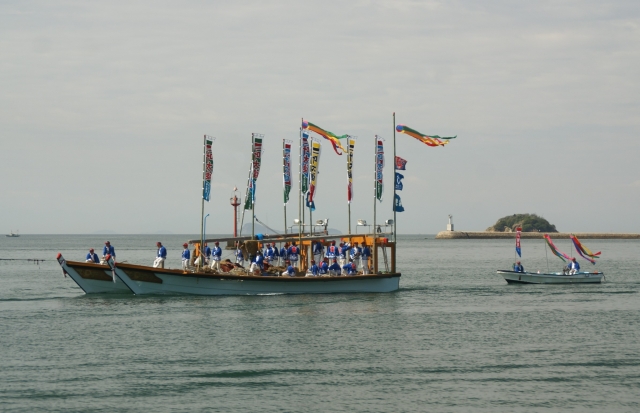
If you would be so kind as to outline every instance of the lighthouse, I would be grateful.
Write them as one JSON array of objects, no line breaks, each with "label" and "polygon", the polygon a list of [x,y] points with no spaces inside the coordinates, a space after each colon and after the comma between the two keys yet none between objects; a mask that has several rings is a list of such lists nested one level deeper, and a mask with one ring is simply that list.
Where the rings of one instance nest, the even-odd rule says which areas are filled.
[{"label": "lighthouse", "polygon": [[230,199],[230,203],[234,208],[234,216],[233,231],[234,237],[237,237],[237,208],[240,204],[240,200],[237,195],[237,187],[234,187],[233,197],[231,198]]}]

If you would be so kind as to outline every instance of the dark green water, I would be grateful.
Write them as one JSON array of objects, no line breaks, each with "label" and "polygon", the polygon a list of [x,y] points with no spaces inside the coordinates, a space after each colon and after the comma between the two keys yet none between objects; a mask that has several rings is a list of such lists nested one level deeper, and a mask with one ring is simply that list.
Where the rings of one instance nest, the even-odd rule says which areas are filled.
[{"label": "dark green water", "polygon": [[[586,240],[590,249],[603,251],[597,268],[605,272],[608,281],[600,285],[542,286],[510,286],[495,271],[513,263],[513,242],[498,240],[435,240],[417,236],[401,238],[398,259],[402,275],[400,292],[387,294],[214,297],[181,297],[87,296],[61,271],[54,258],[58,250],[68,259],[82,260],[88,247],[101,247],[105,236],[28,236],[0,239],[0,258],[49,258],[39,265],[17,261],[0,261],[0,411],[104,411],[276,411],[537,412],[640,412],[640,241]],[[169,250],[168,266],[179,267],[180,244],[190,236],[143,236],[109,236],[121,261],[150,264],[155,254],[154,241],[161,239]],[[527,270],[546,270],[545,252],[541,241],[523,240],[523,263]],[[548,257],[553,269],[562,268],[558,258]],[[559,239],[557,246],[568,251],[568,243]]]}]

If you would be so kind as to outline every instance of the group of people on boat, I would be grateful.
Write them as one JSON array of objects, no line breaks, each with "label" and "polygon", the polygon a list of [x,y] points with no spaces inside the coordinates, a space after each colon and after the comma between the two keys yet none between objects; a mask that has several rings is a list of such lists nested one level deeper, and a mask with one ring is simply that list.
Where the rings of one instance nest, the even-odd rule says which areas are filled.
[{"label": "group of people on boat", "polygon": [[[563,275],[572,275],[577,274],[580,270],[580,265],[574,256],[569,263],[563,268]],[[524,273],[525,271],[523,266],[520,261],[516,261],[513,265],[513,272],[520,272]]]},{"label": "group of people on boat", "polygon": [[106,258],[108,254],[115,259],[116,255],[114,247],[111,245],[110,241],[106,241],[102,251],[102,256],[100,259],[93,248],[90,248],[85,258],[85,262],[89,263],[104,264],[106,263]]}]

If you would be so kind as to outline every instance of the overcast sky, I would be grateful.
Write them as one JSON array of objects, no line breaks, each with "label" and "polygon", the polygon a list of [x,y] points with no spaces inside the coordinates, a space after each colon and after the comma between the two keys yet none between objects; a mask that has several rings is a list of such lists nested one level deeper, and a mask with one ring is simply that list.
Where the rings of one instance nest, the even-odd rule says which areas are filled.
[{"label": "overcast sky", "polygon": [[[401,133],[397,137],[397,154],[408,161],[401,198],[406,211],[398,215],[398,233],[435,233],[445,228],[450,213],[458,230],[483,230],[504,215],[530,212],[544,216],[561,231],[601,231],[640,232],[640,6],[638,1],[482,1],[213,1],[98,1],[2,1],[0,12],[0,232],[18,229],[23,233],[90,233],[106,229],[120,233],[199,233],[203,134],[215,135],[212,201],[206,205],[208,232],[231,233],[233,213],[229,201],[234,185],[245,191],[252,132],[265,133],[263,168],[258,182],[256,215],[275,229],[283,228],[281,139],[297,140],[301,117],[335,133],[358,136],[354,169],[356,198],[352,208],[353,219],[373,220],[373,138],[376,133],[387,139],[384,201],[378,208],[378,220],[391,219],[393,111],[398,122],[428,134],[459,137],[443,148],[431,148]],[[323,142],[315,218],[330,218],[330,227],[346,231],[346,160]],[[294,196],[287,212],[291,222],[298,209]]]}]

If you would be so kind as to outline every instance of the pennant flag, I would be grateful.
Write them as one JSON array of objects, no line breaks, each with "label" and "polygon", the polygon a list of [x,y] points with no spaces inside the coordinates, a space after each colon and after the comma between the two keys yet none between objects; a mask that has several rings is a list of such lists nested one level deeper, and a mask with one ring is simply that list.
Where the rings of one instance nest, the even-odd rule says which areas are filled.
[{"label": "pennant flag", "polygon": [[429,146],[435,147],[438,146],[443,146],[449,143],[448,141],[457,137],[458,136],[448,137],[441,137],[437,135],[425,135],[419,132],[404,125],[396,125],[396,131],[407,134],[419,140]]},{"label": "pennant flag", "polygon": [[248,188],[249,196],[246,197],[244,209],[247,210],[252,209],[255,202],[255,192],[256,182],[259,175],[261,163],[262,145],[263,135],[254,133],[252,136],[253,144],[251,170],[250,177],[248,183]]},{"label": "pennant flag", "polygon": [[518,227],[516,229],[516,244],[515,248],[517,253],[520,258],[521,256],[521,248],[520,244],[521,234],[522,228]]},{"label": "pennant flag", "polygon": [[309,172],[309,178],[310,183],[309,190],[307,194],[307,205],[311,211],[315,211],[315,205],[314,201],[317,190],[317,182],[319,171],[319,163],[321,148],[321,143],[314,140],[311,141],[312,151]]},{"label": "pennant flag", "polygon": [[[342,135],[338,136],[329,131],[327,131],[307,121],[303,120],[302,124],[302,128],[306,130],[307,129],[316,133],[330,141],[336,154],[340,155],[344,152],[346,152],[345,148],[341,144],[339,140],[348,138],[350,135]],[[343,152],[338,152],[338,148],[339,149]]]},{"label": "pennant flag", "polygon": [[398,170],[406,170],[406,165],[407,161],[400,157],[396,156],[395,159],[395,169]]},{"label": "pennant flag", "polygon": [[376,135],[376,194],[376,198],[382,203],[383,188],[383,179],[384,157],[384,149],[383,145],[384,139]]},{"label": "pennant flag", "polygon": [[402,205],[400,196],[397,194],[395,194],[395,198],[394,203],[393,210],[397,212],[404,212],[404,208]]},{"label": "pennant flag", "polygon": [[283,172],[284,194],[284,202],[285,206],[288,202],[292,185],[291,166],[291,149],[292,141],[283,139]]},{"label": "pennant flag", "polygon": [[349,137],[348,140],[347,163],[348,183],[348,203],[351,203],[353,198],[353,178],[352,173],[353,159],[354,149],[356,141],[355,137]]},{"label": "pennant flag", "polygon": [[544,237],[548,246],[552,253],[558,257],[564,262],[567,260],[571,261],[571,257],[564,253],[558,250],[557,248],[552,241],[549,235],[544,233]]},{"label": "pennant flag", "polygon": [[302,160],[301,169],[302,173],[301,180],[302,180],[301,185],[302,193],[305,194],[307,193],[309,185],[309,165],[310,157],[309,136],[308,132],[304,131],[302,133],[302,140],[301,144],[302,150]]},{"label": "pennant flag", "polygon": [[401,174],[397,172],[395,174],[395,190],[403,190],[403,184],[401,180],[405,177]]},{"label": "pennant flag", "polygon": [[213,168],[212,145],[213,141],[215,138],[205,135],[204,152],[203,179],[203,199],[208,202],[210,201],[211,183]]}]

